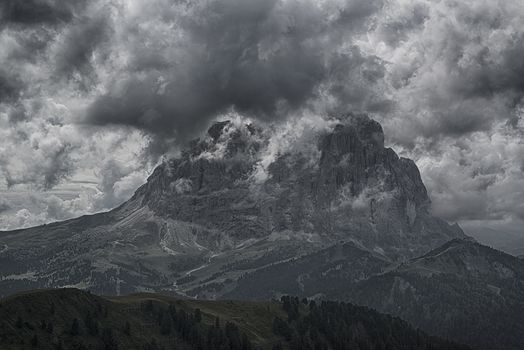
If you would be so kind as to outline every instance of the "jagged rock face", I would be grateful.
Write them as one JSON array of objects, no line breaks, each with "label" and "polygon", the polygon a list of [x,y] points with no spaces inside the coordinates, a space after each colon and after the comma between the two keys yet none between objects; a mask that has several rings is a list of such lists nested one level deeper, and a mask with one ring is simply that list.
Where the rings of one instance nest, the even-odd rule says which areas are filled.
[{"label": "jagged rock face", "polygon": [[137,191],[134,200],[140,200],[159,215],[182,221],[197,223],[208,228],[225,232],[236,240],[266,237],[274,232],[289,231],[320,234],[326,239],[355,239],[370,249],[375,249],[394,259],[414,256],[455,237],[463,237],[462,231],[430,216],[428,210],[430,202],[414,161],[398,157],[393,150],[384,147],[384,135],[380,124],[364,116],[355,116],[347,125],[338,124],[331,132],[319,134],[314,143],[316,152],[303,153],[298,150],[280,154],[262,170],[264,174],[260,180],[260,162],[269,141],[264,132],[250,125],[235,125],[229,122],[217,123],[210,128],[206,139],[193,142],[192,147],[179,158],[165,163],[154,171],[147,184]]},{"label": "jagged rock face", "polygon": [[[209,298],[219,298],[227,295],[249,297],[249,290],[263,287],[268,273],[265,269],[272,266],[288,278],[285,286],[275,283],[270,295],[278,295],[282,290],[321,294],[326,284],[345,289],[357,280],[367,278],[396,261],[420,255],[452,238],[465,236],[460,229],[431,216],[428,211],[430,202],[416,166],[412,161],[398,157],[392,150],[384,147],[384,135],[379,124],[364,116],[354,116],[347,122],[318,133],[298,146],[291,143],[287,148],[275,148],[271,133],[257,126],[235,122],[224,122],[213,125],[206,136],[193,142],[178,157],[160,165],[129,201],[109,212],[29,229],[0,233],[0,296],[31,288],[73,286],[107,294],[123,294],[138,291],[157,291]],[[346,282],[337,285],[332,282],[340,279]]]}]

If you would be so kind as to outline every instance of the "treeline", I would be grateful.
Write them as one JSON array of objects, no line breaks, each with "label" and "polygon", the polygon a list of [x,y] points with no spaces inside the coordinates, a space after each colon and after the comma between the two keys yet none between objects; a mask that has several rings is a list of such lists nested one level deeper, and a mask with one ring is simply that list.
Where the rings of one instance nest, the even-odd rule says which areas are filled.
[{"label": "treeline", "polygon": [[[449,273],[435,274],[430,277],[422,276],[412,273],[392,272],[376,278],[372,278],[361,285],[361,289],[353,293],[354,302],[372,307],[382,312],[393,313],[422,329],[433,332],[437,335],[444,335],[461,342],[469,344],[475,349],[488,350],[497,349],[518,350],[523,349],[524,335],[524,302],[524,284],[516,278],[482,279],[461,276]],[[401,290],[394,285],[399,278],[414,287]],[[513,271],[518,270],[512,266]]]},{"label": "treeline", "polygon": [[[189,300],[179,300],[166,297],[133,296],[120,298],[117,302],[75,290],[52,290],[25,294],[0,303],[0,350],[206,350],[256,350],[260,349],[321,350],[459,350],[470,349],[414,329],[401,319],[379,313],[371,309],[346,303],[309,300],[286,296],[281,298],[280,303],[269,302],[251,303],[216,301],[207,303],[205,314],[199,308],[204,304]],[[260,327],[256,335],[248,330],[253,326]],[[237,316],[241,323],[227,321]]]},{"label": "treeline", "polygon": [[[190,345],[190,349],[201,350],[215,349],[218,350],[252,350],[253,346],[251,342],[245,334],[240,332],[239,328],[233,323],[226,321],[222,328],[219,317],[215,317],[214,325],[208,325],[202,322],[203,315],[200,309],[196,308],[193,313],[189,313],[183,309],[177,308],[175,304],[170,304],[166,309],[161,306],[156,307],[151,300],[147,300],[145,307],[146,311],[155,316],[162,335],[167,336],[173,333],[179,339]],[[156,347],[150,344],[143,350],[163,350],[163,347]]]},{"label": "treeline", "polygon": [[[47,317],[36,324],[34,317],[30,319],[25,319],[20,315],[16,317],[15,327],[18,332],[29,338],[29,345],[34,349],[41,349],[66,350],[70,349],[81,350],[119,350],[118,343],[114,328],[106,325],[109,311],[108,307],[95,300],[93,311],[87,311],[83,317],[78,317],[81,315],[72,315],[69,321],[64,321],[61,316],[56,315],[59,308],[52,302],[46,311],[40,310],[40,314],[45,313]],[[13,341],[8,341],[7,336],[3,333],[0,337],[1,344],[10,343],[10,348],[18,348],[18,346],[13,346]],[[22,340],[18,342],[21,349],[26,349],[23,345],[26,341]],[[0,331],[6,330],[6,325],[2,323],[0,326]],[[93,343],[93,339],[97,340]],[[30,309],[27,310],[32,313]]]},{"label": "treeline", "polygon": [[122,314],[116,309],[111,308],[96,301],[94,307],[89,309],[83,314],[71,314],[69,319],[55,314],[55,304],[51,304],[45,320],[38,321],[17,316],[14,326],[17,334],[24,335],[22,339],[9,341],[3,333],[9,326],[0,321],[0,350],[7,344],[9,349],[96,350],[126,350],[130,349],[151,350],[209,350],[253,350],[254,346],[245,334],[233,323],[228,321],[222,322],[219,317],[208,316],[207,322],[203,321],[204,316],[200,309],[196,308],[189,311],[172,303],[168,304],[146,300]]},{"label": "treeline", "polygon": [[403,320],[379,313],[371,309],[341,302],[331,302],[327,301],[317,302],[305,299],[301,300],[295,297],[285,296],[281,298],[282,306],[287,315],[285,319],[276,316],[273,322],[273,331],[275,335],[282,336],[287,341],[283,344],[278,344],[272,348],[278,350],[288,347],[292,350],[322,350],[326,349],[343,350],[404,350],[408,349],[427,350],[465,350],[470,348],[439,338],[433,337],[413,328]]}]

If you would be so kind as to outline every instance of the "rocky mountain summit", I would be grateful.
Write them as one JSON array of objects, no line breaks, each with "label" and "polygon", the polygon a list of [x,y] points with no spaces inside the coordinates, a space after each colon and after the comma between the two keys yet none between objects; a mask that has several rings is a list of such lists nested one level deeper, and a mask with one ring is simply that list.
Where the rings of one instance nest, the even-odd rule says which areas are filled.
[{"label": "rocky mountain summit", "polygon": [[[499,330],[511,319],[521,319],[514,313],[523,310],[524,261],[475,243],[459,228],[431,215],[429,198],[415,163],[384,146],[384,135],[380,124],[363,115],[351,115],[318,130],[309,130],[305,138],[275,138],[275,131],[237,120],[215,123],[201,139],[192,141],[178,156],[159,165],[131,199],[112,211],[28,229],[0,233],[0,295],[5,296],[23,290],[40,288],[73,287],[108,295],[119,295],[137,292],[156,292],[200,299],[266,299],[286,294],[351,301],[372,306],[383,311],[404,317],[418,327],[448,337],[477,346],[481,337],[466,334],[491,334],[490,346],[494,350],[503,332],[490,332],[487,323],[470,323],[471,310],[489,302],[489,315]],[[475,329],[469,333],[457,332],[457,322],[467,323]],[[524,337],[512,333],[511,344],[518,344]]]},{"label": "rocky mountain summit", "polygon": [[[202,232],[202,245],[210,249],[221,249],[220,244],[225,242],[238,243],[247,239],[259,239],[280,233],[289,233],[315,236],[326,243],[334,240],[353,240],[392,259],[414,256],[456,237],[465,237],[458,226],[451,227],[428,213],[430,202],[414,161],[398,157],[392,149],[384,147],[384,135],[380,124],[364,116],[354,116],[349,123],[336,125],[332,131],[318,135],[314,152],[304,153],[296,150],[276,155],[272,162],[264,166],[259,163],[269,143],[262,131],[250,125],[235,125],[228,121],[212,125],[206,138],[194,142],[191,148],[180,157],[158,167],[145,185],[138,190],[131,201],[139,201],[142,208],[146,206],[159,216],[192,224],[207,232]],[[212,243],[206,241],[214,232],[224,236]]]},{"label": "rocky mountain summit", "polygon": [[[162,291],[214,298],[229,293],[236,288],[238,278],[265,266],[299,259],[338,246],[349,245],[383,265],[417,256],[452,239],[465,237],[459,226],[452,226],[429,214],[430,201],[414,161],[398,157],[392,149],[384,147],[384,135],[380,124],[363,115],[353,115],[327,129],[317,132],[307,142],[275,150],[270,132],[250,123],[229,120],[214,124],[202,138],[194,141],[176,158],[163,162],[130,200],[112,211],[30,229],[1,233],[0,243],[5,247],[0,254],[0,294],[4,295],[29,287],[73,286],[110,294],[118,294],[143,290]],[[363,265],[361,273],[365,277],[372,270]]]}]

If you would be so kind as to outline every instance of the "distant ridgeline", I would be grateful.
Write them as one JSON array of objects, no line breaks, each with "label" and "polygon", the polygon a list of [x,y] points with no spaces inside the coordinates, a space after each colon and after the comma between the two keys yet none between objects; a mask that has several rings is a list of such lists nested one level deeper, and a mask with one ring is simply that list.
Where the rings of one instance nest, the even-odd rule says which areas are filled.
[{"label": "distant ridgeline", "polygon": [[126,297],[101,297],[73,289],[28,292],[1,300],[0,305],[0,350],[38,349],[43,350],[71,349],[78,350],[155,350],[188,349],[203,350],[207,349],[226,350],[284,349],[299,350],[345,349],[352,350],[402,350],[407,349],[430,350],[465,350],[470,349],[424,333],[414,329],[402,320],[366,308],[338,302],[316,302],[285,296],[280,301],[256,302],[182,300],[155,294],[139,294]]}]

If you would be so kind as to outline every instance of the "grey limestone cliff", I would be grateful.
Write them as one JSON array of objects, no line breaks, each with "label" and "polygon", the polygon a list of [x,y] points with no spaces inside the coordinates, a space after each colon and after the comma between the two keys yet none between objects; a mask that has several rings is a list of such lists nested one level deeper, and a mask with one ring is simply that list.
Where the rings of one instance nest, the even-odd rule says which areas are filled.
[{"label": "grey limestone cliff", "polygon": [[[328,130],[316,133],[307,143],[268,155],[272,132],[252,124],[226,121],[214,124],[201,139],[192,141],[179,157],[166,161],[157,167],[147,181],[130,200],[112,211],[29,229],[0,233],[0,243],[4,248],[0,254],[0,294],[9,294],[26,288],[73,286],[110,294],[119,294],[142,290],[159,291],[211,298],[217,298],[234,292],[241,277],[256,276],[257,271],[281,264],[303,264],[294,270],[292,279],[314,284],[315,278],[307,275],[313,260],[319,276],[337,272],[341,278],[361,279],[392,263],[420,255],[454,238],[464,238],[463,231],[429,214],[430,201],[414,161],[398,157],[392,149],[384,147],[384,134],[379,124],[365,116],[351,115]],[[326,254],[348,245],[361,254]]]}]

